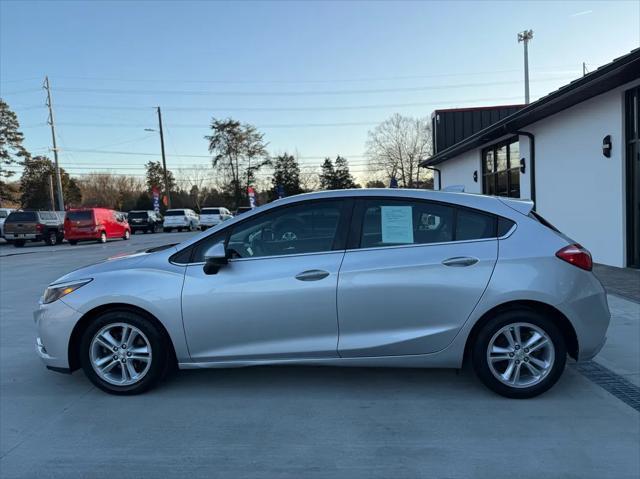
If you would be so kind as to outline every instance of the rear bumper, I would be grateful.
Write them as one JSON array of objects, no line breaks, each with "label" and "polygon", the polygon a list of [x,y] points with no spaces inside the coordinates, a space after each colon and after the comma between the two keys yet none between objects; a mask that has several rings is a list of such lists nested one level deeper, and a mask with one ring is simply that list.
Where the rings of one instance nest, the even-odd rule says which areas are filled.
[{"label": "rear bumper", "polygon": [[65,239],[75,241],[92,240],[96,240],[100,239],[100,232],[68,232],[70,233],[65,232]]},{"label": "rear bumper", "polygon": [[606,293],[600,284],[594,276],[592,281],[582,282],[582,294],[570,302],[562,304],[560,308],[572,323],[578,340],[578,361],[588,361],[596,356],[605,344],[607,331],[610,323],[611,315],[608,305]]},{"label": "rear bumper", "polygon": [[5,239],[9,241],[20,240],[38,240],[43,239],[37,234],[22,234],[10,233],[6,233],[5,235]]}]

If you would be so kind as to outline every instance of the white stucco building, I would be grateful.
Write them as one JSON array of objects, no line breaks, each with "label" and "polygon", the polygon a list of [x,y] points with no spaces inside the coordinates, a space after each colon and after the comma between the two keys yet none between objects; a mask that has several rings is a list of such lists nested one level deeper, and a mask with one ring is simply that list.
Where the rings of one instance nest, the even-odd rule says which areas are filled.
[{"label": "white stucco building", "polygon": [[[640,48],[569,84],[529,105],[516,107],[516,111],[443,149],[435,145],[435,154],[421,165],[435,170],[435,188],[464,184],[466,192],[503,195],[534,200],[537,212],[562,231],[590,250],[595,262],[621,267],[640,267]],[[434,125],[440,120],[435,112]]]}]

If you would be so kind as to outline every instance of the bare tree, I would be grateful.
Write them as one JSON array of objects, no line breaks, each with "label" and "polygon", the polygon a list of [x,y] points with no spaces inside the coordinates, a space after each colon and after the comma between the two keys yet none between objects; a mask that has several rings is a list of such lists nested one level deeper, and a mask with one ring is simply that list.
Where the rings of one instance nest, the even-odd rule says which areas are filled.
[{"label": "bare tree", "polygon": [[133,208],[139,195],[144,189],[143,182],[138,178],[131,176],[119,175],[108,172],[96,172],[88,175],[80,181],[80,189],[82,193],[82,203],[86,206],[95,206],[113,208],[119,210],[128,210]]},{"label": "bare tree", "polygon": [[197,210],[199,211],[203,205],[202,204],[208,193],[208,189],[212,187],[214,178],[213,171],[211,167],[203,165],[194,165],[192,167],[178,170],[179,177],[183,182],[192,199]]},{"label": "bare tree", "polygon": [[213,118],[210,125],[211,135],[204,136],[209,144],[209,151],[212,155],[212,166],[218,170],[227,182],[227,188],[233,191],[236,207],[241,204],[243,187],[247,187],[252,184],[259,169],[270,164],[263,136],[253,125],[244,124],[232,119],[220,120]]},{"label": "bare tree", "polygon": [[380,176],[381,172],[387,181],[396,178],[400,187],[410,188],[421,187],[421,175],[425,180],[427,175],[424,170],[420,172],[419,163],[431,156],[432,136],[430,123],[427,118],[416,118],[406,117],[395,113],[391,118],[387,119],[373,130],[369,131],[366,146],[366,152],[369,162],[369,168],[373,176]]}]

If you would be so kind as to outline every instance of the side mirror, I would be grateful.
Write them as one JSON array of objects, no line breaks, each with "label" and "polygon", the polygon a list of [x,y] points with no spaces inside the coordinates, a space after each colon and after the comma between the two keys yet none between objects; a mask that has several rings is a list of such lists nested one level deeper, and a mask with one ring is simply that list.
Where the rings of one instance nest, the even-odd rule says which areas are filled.
[{"label": "side mirror", "polygon": [[203,268],[204,273],[208,275],[217,274],[221,266],[228,264],[228,259],[226,253],[224,242],[219,242],[210,247],[205,253],[205,264]]}]

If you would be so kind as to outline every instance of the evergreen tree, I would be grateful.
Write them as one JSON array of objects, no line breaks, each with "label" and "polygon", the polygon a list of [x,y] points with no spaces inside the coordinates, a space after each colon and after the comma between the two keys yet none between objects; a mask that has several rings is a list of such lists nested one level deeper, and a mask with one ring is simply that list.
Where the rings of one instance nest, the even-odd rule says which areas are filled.
[{"label": "evergreen tree", "polygon": [[335,183],[335,171],[333,163],[330,158],[326,157],[321,167],[321,172],[319,176],[320,182],[320,188],[324,190],[333,190]]},{"label": "evergreen tree", "polygon": [[274,172],[272,180],[273,189],[270,194],[270,200],[278,199],[278,188],[282,186],[285,196],[295,195],[303,192],[300,183],[300,169],[297,160],[291,155],[285,153],[276,157],[273,161]]},{"label": "evergreen tree", "polygon": [[[53,163],[47,157],[41,156],[37,156],[24,162],[24,169],[20,181],[21,196],[20,199],[21,208],[47,210],[51,209],[50,180],[50,176],[55,177],[55,169]],[[60,169],[63,193],[65,200],[68,205],[79,205],[82,197],[80,189],[76,181],[72,178],[62,169]]]},{"label": "evergreen tree", "polygon": [[23,135],[19,130],[19,123],[16,114],[11,110],[6,102],[0,98],[0,202],[14,199],[11,190],[5,181],[16,173],[8,168],[9,167],[24,163],[30,156],[22,144],[24,139]]},{"label": "evergreen tree", "polygon": [[162,194],[165,194],[167,191],[172,192],[176,189],[176,182],[173,173],[169,170],[167,170],[167,175],[168,185],[164,185],[164,170],[160,161],[149,161],[146,165],[146,180],[148,191],[151,192],[154,186],[160,189]]},{"label": "evergreen tree", "polygon": [[338,155],[335,161],[335,172],[334,189],[348,189],[355,188],[359,187],[355,182],[349,170],[348,164],[346,158],[342,157]]}]

